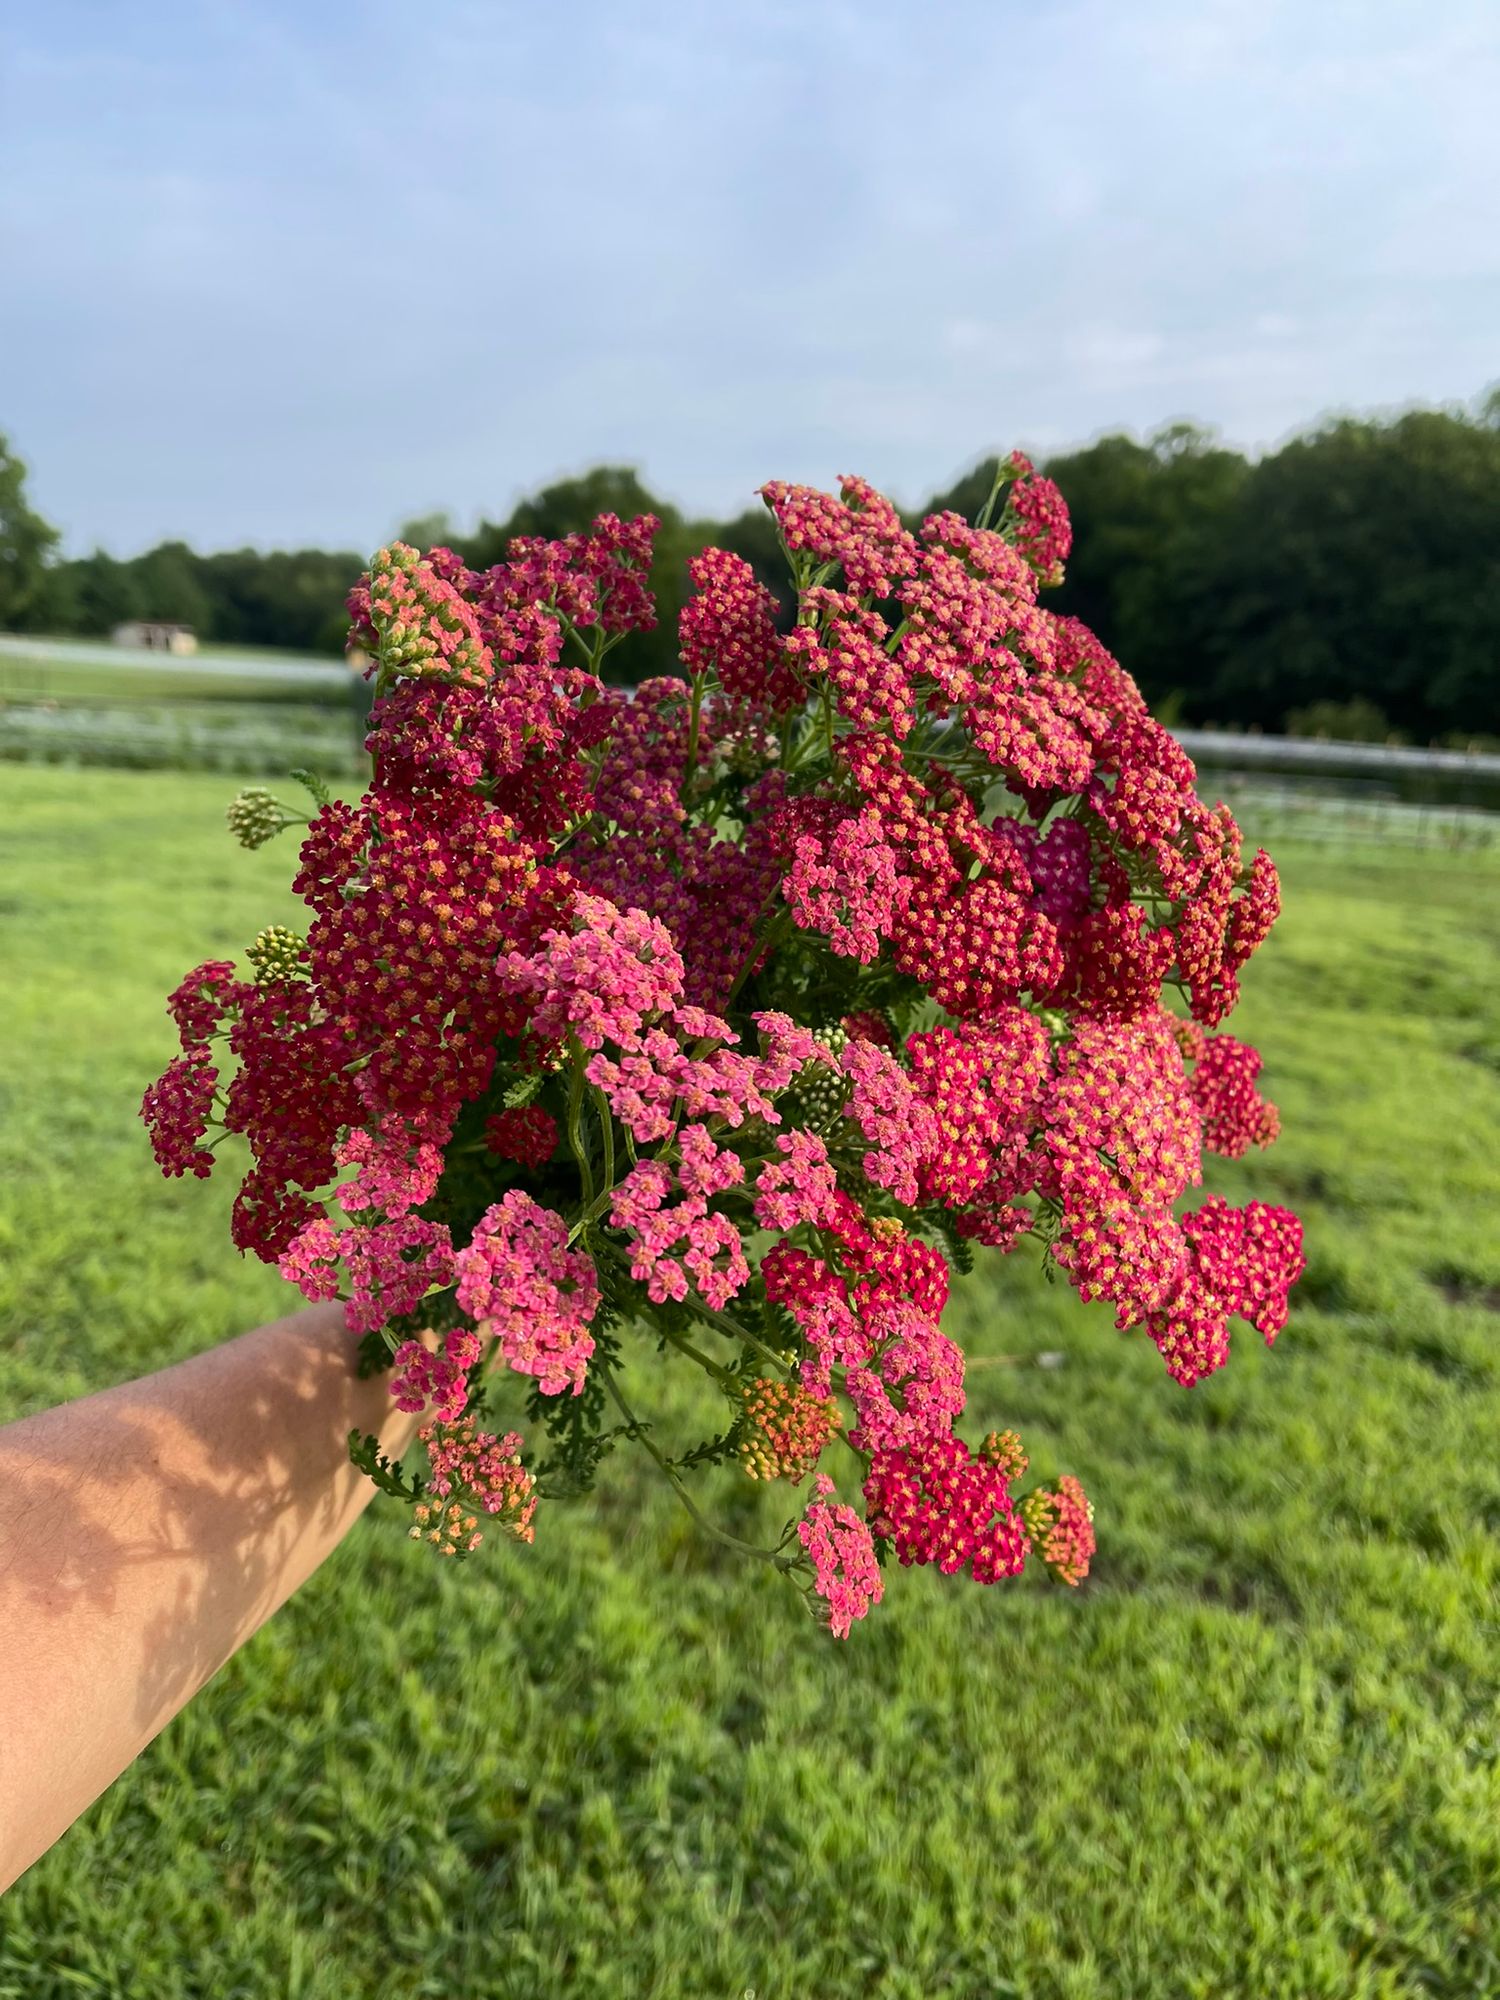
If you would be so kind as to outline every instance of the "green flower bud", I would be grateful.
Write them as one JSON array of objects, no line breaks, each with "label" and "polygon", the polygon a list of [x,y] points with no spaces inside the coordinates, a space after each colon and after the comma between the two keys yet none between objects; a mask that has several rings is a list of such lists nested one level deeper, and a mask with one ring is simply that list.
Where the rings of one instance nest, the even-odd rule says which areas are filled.
[{"label": "green flower bud", "polygon": [[[827,1129],[842,1111],[848,1092],[848,1083],[841,1071],[818,1061],[810,1061],[804,1065],[792,1082],[788,1094],[792,1107],[804,1122],[815,1129]],[[814,1040],[836,1057],[848,1043],[848,1035],[841,1025],[831,1024],[813,1030]]]},{"label": "green flower bud", "polygon": [[247,850],[258,849],[289,823],[281,802],[263,788],[251,787],[243,790],[232,800],[226,812],[226,822],[234,838]]},{"label": "green flower bud", "polygon": [[274,925],[261,930],[245,954],[260,984],[293,980],[306,971],[306,940],[286,927]]}]

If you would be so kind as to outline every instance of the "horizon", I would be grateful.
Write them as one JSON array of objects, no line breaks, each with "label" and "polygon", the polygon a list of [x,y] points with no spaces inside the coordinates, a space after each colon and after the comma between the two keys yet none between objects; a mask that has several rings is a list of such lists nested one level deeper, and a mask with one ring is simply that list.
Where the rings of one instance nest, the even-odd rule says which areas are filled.
[{"label": "horizon", "polygon": [[[440,506],[400,513],[386,534],[363,549],[351,539],[342,548],[338,542],[242,541],[202,545],[185,536],[173,534],[128,550],[72,544],[59,523],[58,560],[74,560],[100,553],[125,563],[164,545],[182,544],[204,557],[248,551],[261,555],[313,551],[353,554],[361,560],[398,536],[402,528],[445,516],[456,539],[464,540],[486,526],[501,526],[517,505],[554,485],[581,478],[602,467],[632,471],[653,499],[673,508],[690,524],[724,525],[753,508],[759,489],[752,489],[739,505],[706,510],[690,510],[652,479],[649,468],[637,462],[598,458],[542,475],[519,490],[497,517],[481,512],[460,520],[453,508]],[[1429,412],[1473,421],[1488,396],[1500,393],[1500,378],[1468,398],[1437,403],[1412,399],[1375,408],[1330,408],[1258,447],[1247,446],[1186,415],[1171,416],[1144,430],[1105,425],[1085,440],[1061,443],[1044,455],[1036,453],[1039,470],[1058,459],[1084,452],[1105,441],[1119,436],[1144,447],[1165,430],[1182,423],[1193,427],[1216,448],[1232,451],[1252,464],[1342,421],[1392,424],[1404,416]],[[951,488],[998,450],[994,447],[974,454],[947,477],[934,479],[916,496],[888,494],[908,514]],[[25,465],[30,489],[35,492],[36,467],[15,436],[0,430]],[[831,472],[819,483],[832,491],[839,475]]]},{"label": "horizon", "polygon": [[1124,17],[1100,0],[1062,0],[1048,12],[958,0],[920,21],[893,0],[725,7],[711,19],[679,0],[624,23],[597,0],[560,13],[432,0],[416,40],[396,0],[331,0],[312,17],[284,0],[158,1],[143,19],[75,0],[1,24],[0,247],[12,288],[4,339],[12,386],[0,425],[31,469],[31,498],[74,555],[99,546],[123,557],[172,539],[200,548],[373,548],[410,517],[504,520],[518,498],[594,464],[629,464],[692,519],[732,517],[770,476],[821,483],[854,469],[910,507],[993,450],[1049,457],[1100,436],[1194,420],[1253,457],[1337,415],[1471,404],[1500,373],[1500,249],[1491,223],[1500,191],[1500,16],[1482,0],[1456,0],[1436,18],[1393,0],[1336,0],[1310,17],[1286,0],[1147,0]]}]

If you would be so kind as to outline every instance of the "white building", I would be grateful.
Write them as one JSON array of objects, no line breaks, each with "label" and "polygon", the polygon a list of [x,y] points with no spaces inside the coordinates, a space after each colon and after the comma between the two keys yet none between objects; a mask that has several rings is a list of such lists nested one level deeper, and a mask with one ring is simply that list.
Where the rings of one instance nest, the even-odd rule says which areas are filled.
[{"label": "white building", "polygon": [[186,625],[159,621],[135,620],[120,624],[113,630],[112,641],[117,645],[154,651],[162,651],[179,657],[196,653],[198,643],[193,629]]}]

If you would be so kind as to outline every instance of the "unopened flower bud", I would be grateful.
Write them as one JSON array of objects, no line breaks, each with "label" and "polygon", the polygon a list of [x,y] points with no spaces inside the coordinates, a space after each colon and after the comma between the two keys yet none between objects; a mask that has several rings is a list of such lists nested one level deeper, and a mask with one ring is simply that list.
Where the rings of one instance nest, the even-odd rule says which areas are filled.
[{"label": "unopened flower bud", "polygon": [[234,838],[247,850],[257,849],[282,830],[289,822],[280,801],[262,787],[251,787],[243,790],[232,800],[226,811],[226,822]]},{"label": "unopened flower bud", "polygon": [[[842,1109],[848,1092],[848,1080],[838,1068],[813,1059],[803,1066],[791,1084],[789,1094],[794,1109],[806,1123],[816,1129],[830,1125]],[[814,1029],[812,1038],[834,1056],[840,1054],[850,1038],[842,1025],[834,1024]]]},{"label": "unopened flower bud", "polygon": [[978,1456],[1001,1470],[1009,1481],[1022,1476],[1028,1470],[1029,1460],[1018,1434],[1011,1429],[1003,1432],[993,1431],[987,1435],[979,1449]]},{"label": "unopened flower bud", "polygon": [[306,940],[286,927],[274,924],[259,932],[245,954],[260,984],[294,980],[306,969]]}]

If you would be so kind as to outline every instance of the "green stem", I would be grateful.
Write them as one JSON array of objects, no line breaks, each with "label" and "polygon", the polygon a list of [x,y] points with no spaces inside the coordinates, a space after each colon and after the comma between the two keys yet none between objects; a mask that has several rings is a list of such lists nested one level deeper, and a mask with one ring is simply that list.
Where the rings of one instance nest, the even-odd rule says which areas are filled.
[{"label": "green stem", "polygon": [[606,1188],[601,1194],[594,1198],[580,1215],[570,1231],[568,1241],[570,1246],[588,1226],[608,1209],[612,1202],[614,1189]]},{"label": "green stem", "polygon": [[734,1386],[733,1374],[714,1361],[683,1336],[661,1327],[660,1332],[663,1338],[693,1360],[715,1379],[727,1391]]},{"label": "green stem", "polygon": [[603,1091],[599,1086],[592,1086],[592,1093],[600,1120],[603,1140],[604,1186],[603,1193],[609,1194],[615,1185],[615,1168],[616,1160],[612,1110]]},{"label": "green stem", "polygon": [[989,495],[975,522],[975,527],[982,531],[989,528],[996,503],[1008,482],[1005,461],[997,460],[996,470]]},{"label": "green stem", "polygon": [[576,1038],[570,1037],[570,1051],[572,1066],[567,1114],[567,1136],[570,1149],[578,1166],[585,1205],[591,1205],[594,1200],[593,1176],[581,1141],[580,1117],[584,1079],[584,1053]]},{"label": "green stem", "polygon": [[627,1402],[611,1371],[601,1370],[606,1389],[625,1420],[627,1434],[641,1443],[670,1482],[680,1501],[699,1527],[716,1540],[740,1554],[767,1561],[779,1570],[785,1571],[794,1567],[795,1559],[783,1557],[776,1551],[748,1543],[720,1528],[702,1513],[676,1469],[655,1445]]},{"label": "green stem", "polygon": [[782,1376],[790,1377],[793,1371],[785,1359],[748,1330],[727,1316],[710,1307],[694,1292],[690,1292],[685,1302],[695,1315],[727,1337],[739,1341],[757,1353]]},{"label": "green stem", "polygon": [[693,676],[691,684],[692,692],[687,745],[683,778],[680,790],[680,796],[686,804],[696,771],[702,702],[705,678],[701,673]]},{"label": "green stem", "polygon": [[[761,956],[771,950],[791,926],[790,912],[784,907],[777,911],[762,931],[757,920],[756,934],[751,946],[740,966],[722,1004],[722,1011],[726,1013]],[[761,917],[765,916],[779,899],[781,893],[779,882],[762,904]]]}]

